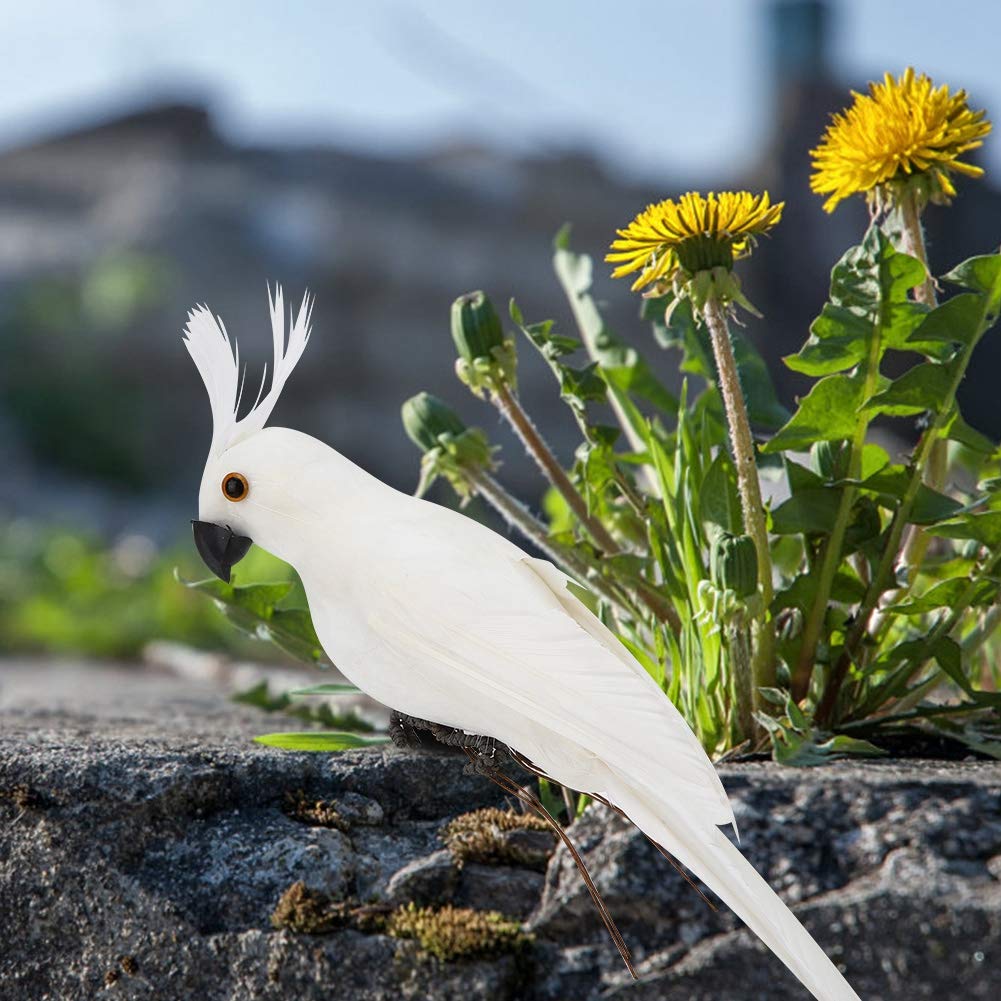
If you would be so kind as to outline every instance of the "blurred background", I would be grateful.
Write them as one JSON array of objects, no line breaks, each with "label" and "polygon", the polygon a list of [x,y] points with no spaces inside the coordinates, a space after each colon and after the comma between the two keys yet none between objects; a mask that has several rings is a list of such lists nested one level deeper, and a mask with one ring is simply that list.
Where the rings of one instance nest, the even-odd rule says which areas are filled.
[{"label": "blurred background", "polygon": [[[824,299],[830,265],[865,228],[864,205],[846,203],[830,218],[808,189],[809,150],[852,89],[909,65],[970,94],[972,106],[1001,116],[996,40],[1001,34],[1001,5],[992,2],[736,0],[618,4],[388,0],[271,4],[38,0],[6,9],[0,81],[0,651],[49,650],[127,658],[158,638],[211,647],[233,643],[233,630],[204,598],[178,586],[172,572],[204,577],[188,537],[211,426],[206,396],[179,338],[189,307],[207,301],[239,338],[253,378],[269,349],[266,282],[280,281],[295,301],[308,286],[316,295],[313,342],[274,419],[316,435],[402,490],[416,485],[418,456],[399,425],[399,403],[422,388],[440,394],[505,447],[502,479],[527,502],[537,506],[543,485],[498,424],[494,410],[472,399],[454,377],[447,315],[454,296],[481,286],[501,305],[515,295],[527,318],[571,322],[550,268],[551,239],[563,222],[573,223],[573,246],[596,257],[596,290],[619,334],[639,344],[665,376],[677,366],[649,341],[626,283],[612,284],[600,259],[615,231],[648,203],[692,188],[763,187],[788,204],[782,226],[743,271],[749,296],[766,314],[748,330],[773,367],[781,397],[790,404],[800,386],[777,360],[798,347]],[[1001,143],[994,137],[973,157],[989,170],[984,181],[962,181],[955,206],[927,213],[934,269],[995,246],[1001,222]],[[569,462],[575,433],[542,365],[522,349],[522,398],[561,456]],[[964,414],[981,431],[1001,433],[997,395],[1001,342],[985,343],[963,394]],[[251,573],[278,572],[259,555]]]}]

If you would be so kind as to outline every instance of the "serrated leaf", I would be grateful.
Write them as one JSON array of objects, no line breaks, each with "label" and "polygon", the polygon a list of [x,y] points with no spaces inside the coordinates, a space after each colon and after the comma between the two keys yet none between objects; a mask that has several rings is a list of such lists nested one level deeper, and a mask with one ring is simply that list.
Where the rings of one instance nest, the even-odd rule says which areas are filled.
[{"label": "serrated leaf", "polygon": [[552,321],[528,325],[524,329],[528,334],[533,343],[548,360],[554,360],[579,351],[582,347],[581,342],[575,338],[551,333]]},{"label": "serrated leaf", "polygon": [[[950,608],[956,604],[970,585],[969,577],[947,579],[935,584],[920,596],[905,602],[888,606],[887,611],[902,615],[911,616],[927,614],[942,608]],[[988,580],[982,580],[977,583],[972,606],[981,605],[993,600],[998,590],[998,583]]]},{"label": "serrated leaf", "polygon": [[308,610],[296,608],[284,609],[276,606],[289,595],[296,584],[292,581],[271,582],[247,585],[228,584],[215,578],[192,582],[186,581],[175,574],[178,580],[187,587],[210,596],[225,616],[238,628],[256,638],[272,642],[291,656],[311,664],[327,663]]},{"label": "serrated leaf", "polygon": [[578,407],[582,408],[586,402],[603,402],[606,397],[607,386],[604,380],[597,374],[598,366],[596,362],[585,367],[578,369],[563,365],[559,366],[561,396]]},{"label": "serrated leaf", "polygon": [[[773,615],[785,608],[798,608],[807,615],[815,603],[818,583],[818,575],[810,573],[797,575],[788,586],[778,592],[771,607]],[[862,599],[866,589],[864,584],[847,567],[842,567],[836,572],[831,591],[832,600],[845,604],[854,604]]]},{"label": "serrated leaf", "polygon": [[268,625],[271,640],[277,645],[291,655],[305,661],[319,663],[325,661],[326,657],[314,628],[309,610],[304,609],[277,609],[272,615]]},{"label": "serrated leaf", "polygon": [[839,508],[843,491],[835,487],[824,486],[816,488],[800,490],[771,512],[771,528],[776,535],[800,534],[810,535],[817,534],[829,534],[833,529]]},{"label": "serrated leaf", "polygon": [[951,366],[925,362],[913,367],[864,404],[864,410],[868,415],[883,414],[894,416],[907,416],[937,410],[945,399],[949,399],[955,373]]},{"label": "serrated leaf", "polygon": [[[765,447],[766,452],[803,449],[819,441],[847,440],[879,410],[860,411],[862,403],[863,369],[878,365],[887,350],[904,348],[915,329],[922,323],[928,308],[910,299],[909,289],[923,280],[925,267],[916,259],[898,251],[876,223],[871,224],[862,243],[845,254],[832,271],[830,301],[811,328],[811,337],[800,353],[785,360],[789,368],[823,377],[800,403],[799,410]],[[879,376],[876,387],[881,393],[889,384]],[[839,374],[853,368],[853,375]]]},{"label": "serrated leaf", "polygon": [[785,455],[783,462],[790,491],[793,495],[799,491],[822,488],[825,484],[824,478],[812,469],[794,461]]},{"label": "serrated leaf", "polygon": [[783,450],[792,451],[805,450],[817,441],[833,441],[851,438],[855,431],[858,410],[862,402],[862,379],[857,376],[833,375],[822,378],[800,402],[799,408],[790,420],[762,448],[762,452],[771,453]]},{"label": "serrated leaf", "polygon": [[962,293],[952,297],[931,311],[909,337],[907,346],[917,349],[921,342],[940,342],[968,344],[979,335],[983,318],[983,304],[981,295],[977,293]]},{"label": "serrated leaf", "polygon": [[1001,301],[1001,254],[992,254],[973,257],[963,262],[944,276],[945,280],[983,294],[987,297],[988,313],[996,312]]},{"label": "serrated leaf", "polygon": [[1001,545],[1001,511],[990,511],[980,514],[968,514],[945,523],[936,525],[928,530],[932,534],[940,537],[975,540],[992,549]]},{"label": "serrated leaf", "polygon": [[923,280],[924,269],[919,261],[898,251],[875,223],[868,231],[862,243],[846,252],[832,270],[829,301],[810,328],[811,335],[801,351],[783,360],[789,368],[809,375],[822,376],[845,371],[863,362],[876,347],[874,361],[877,365],[887,349],[901,347],[922,320],[927,310],[909,297],[909,288]]},{"label": "serrated leaf", "polygon": [[388,743],[390,738],[384,736],[364,737],[357,734],[343,731],[303,731],[299,732],[281,732],[262,735],[254,738],[255,742],[268,746],[293,751],[318,752],[330,752],[375,746]]},{"label": "serrated leaf", "polygon": [[957,408],[949,419],[944,429],[945,437],[960,444],[982,455],[990,455],[998,451],[998,446],[989,438],[966,423]]},{"label": "serrated leaf", "polygon": [[[897,464],[881,467],[873,474],[858,481],[843,481],[855,485],[863,492],[874,494],[883,505],[891,508],[896,507],[907,491],[911,481],[911,472],[907,467]],[[931,525],[952,517],[962,509],[962,505],[954,499],[938,492],[922,483],[918,487],[908,518],[908,524]]]},{"label": "serrated leaf", "polygon": [[863,446],[859,473],[860,479],[864,480],[889,466],[890,462],[889,456],[885,449],[878,445],[872,443],[868,443]]},{"label": "serrated leaf", "polygon": [[924,526],[930,526],[953,517],[963,506],[954,499],[938,492],[922,483],[918,487],[907,521],[912,524]]},{"label": "serrated leaf", "polygon": [[789,369],[808,375],[821,376],[846,371],[861,362],[867,356],[867,340],[871,333],[872,325],[870,320],[849,308],[828,302],[824,307],[821,314],[811,327],[812,336],[797,354],[784,357],[783,361]]},{"label": "serrated leaf", "polygon": [[856,485],[859,489],[893,501],[899,501],[906,491],[910,480],[910,476],[907,468],[899,464],[892,464],[881,467],[868,476],[856,481],[843,481]]}]

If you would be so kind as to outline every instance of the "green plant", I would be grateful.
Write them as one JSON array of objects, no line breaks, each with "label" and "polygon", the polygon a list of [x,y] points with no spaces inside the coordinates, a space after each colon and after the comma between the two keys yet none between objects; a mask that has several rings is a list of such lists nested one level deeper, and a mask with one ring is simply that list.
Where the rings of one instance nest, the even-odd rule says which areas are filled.
[{"label": "green plant", "polygon": [[[579,324],[579,338],[555,330],[551,322],[527,323],[512,302],[511,321],[548,363],[582,438],[572,466],[550,490],[538,518],[506,492],[493,476],[495,449],[440,402],[423,395],[404,406],[405,425],[423,452],[422,489],[440,475],[457,489],[461,502],[479,494],[526,537],[584,584],[582,595],[679,706],[710,752],[720,754],[767,732],[777,759],[807,764],[836,753],[879,754],[871,740],[880,730],[919,720],[984,751],[994,747],[990,717],[1001,699],[983,658],[1001,618],[997,608],[1001,538],[1001,458],[996,445],[967,426],[959,412],[954,393],[977,343],[996,318],[1001,297],[1001,255],[972,258],[944,278],[960,291],[934,308],[909,294],[925,274],[921,262],[895,248],[890,218],[873,226],[833,269],[830,296],[805,345],[785,363],[817,381],[791,416],[778,401],[763,361],[741,332],[731,332],[736,367],[753,426],[773,432],[757,458],[788,496],[768,509],[768,542],[774,592],[766,606],[752,540],[745,533],[737,471],[730,457],[724,406],[717,388],[710,333],[691,302],[668,293],[645,300],[642,311],[661,346],[679,351],[688,380],[677,397],[655,378],[651,365],[607,328],[590,293],[591,261],[571,250],[565,232],[558,237],[553,264]],[[511,386],[513,353],[507,347],[503,366],[479,365],[480,388],[502,379],[507,390],[493,397],[544,471],[555,460]],[[927,428],[913,455],[897,462],[868,436],[874,419],[927,413]],[[757,708],[747,696],[756,639],[750,625],[763,618],[774,628],[770,685],[756,685]],[[976,486],[944,492],[925,483],[935,442],[951,442],[948,456]],[[209,582],[200,585],[233,614],[259,603],[264,585],[242,589]],[[879,372],[889,352],[920,359],[892,381]],[[594,420],[591,407],[610,403],[619,428]],[[927,542],[917,558],[907,530],[921,530]]]},{"label": "green plant", "polygon": [[[677,395],[661,382],[640,352],[608,328],[591,293],[592,260],[571,250],[567,230],[555,239],[554,268],[576,322],[576,335],[544,322],[527,322],[512,299],[508,332],[482,291],[461,296],[451,310],[459,379],[507,420],[549,486],[538,515],[514,499],[496,478],[496,447],[437,399],[421,393],[403,405],[404,427],[423,453],[419,493],[441,476],[464,503],[478,495],[530,543],[564,567],[581,585],[578,592],[678,706],[710,754],[767,746],[786,764],[811,764],[835,754],[879,755],[881,734],[919,724],[1001,757],[997,660],[1001,563],[1001,448],[965,423],[955,396],[980,340],[994,324],[1001,308],[1001,254],[971,257],[941,277],[948,296],[940,305],[924,251],[921,216],[929,203],[949,201],[953,171],[975,176],[980,170],[959,160],[991,127],[966,99],[909,72],[889,78],[833,123],[815,155],[814,189],[828,195],[828,210],[848,194],[865,194],[874,210],[873,223],[832,269],[829,298],[788,367],[814,381],[792,414],[778,400],[765,362],[731,321],[738,308],[753,314],[734,267],[780,219],[783,205],[751,193],[689,194],[648,207],[611,244],[616,277],[639,273],[633,288],[646,288],[641,312],[658,346],[678,352],[684,380]],[[550,450],[518,393],[516,334],[542,355],[581,437],[569,469]],[[923,426],[913,452],[893,456],[872,438],[875,425],[917,417]],[[767,505],[760,484],[773,480]]]},{"label": "green plant", "polygon": [[[977,656],[995,630],[1001,531],[997,446],[964,424],[954,394],[979,339],[994,322],[1001,299],[1001,255],[972,258],[944,278],[961,290],[941,306],[930,307],[909,295],[924,280],[922,263],[897,249],[884,228],[873,223],[860,245],[848,251],[832,272],[830,298],[802,350],[785,363],[817,381],[786,420],[760,357],[740,334],[732,335],[740,381],[754,425],[776,431],[760,450],[789,494],[767,511],[774,591],[766,613],[776,629],[771,685],[760,685],[755,720],[769,732],[778,758],[803,763],[831,753],[877,753],[859,734],[921,717],[956,734],[956,714],[985,715],[1001,698],[981,685]],[[685,713],[709,750],[720,753],[753,736],[742,678],[751,675],[752,621],[762,613],[763,589],[755,586],[754,550],[746,536],[736,470],[728,452],[728,439],[707,324],[699,322],[692,304],[668,292],[643,303],[658,343],[682,351],[681,368],[703,386],[674,400],[635,350],[627,347],[605,326],[590,295],[590,260],[571,251],[564,233],[557,241],[554,265],[580,324],[580,339],[556,333],[551,323],[527,324],[512,303],[511,319],[550,364],[584,439],[567,478],[614,543],[599,547],[594,534],[554,492],[549,495],[545,548],[595,591],[594,606]],[[924,414],[929,423],[913,455],[900,463],[868,438],[874,418]],[[952,441],[951,457],[979,482],[975,488],[942,492],[925,483],[933,442]],[[425,470],[439,468],[474,494],[484,467],[456,458],[440,444],[426,450]],[[920,359],[892,381],[879,370],[889,351]],[[587,404],[611,402],[621,425],[616,431],[591,420]],[[902,567],[910,525],[936,541]],[[921,701],[934,690],[963,697],[946,712]],[[589,356],[585,367],[569,365],[575,351]],[[533,542],[539,532],[508,519]]]},{"label": "green plant", "polygon": [[[173,640],[195,646],[245,651],[246,647],[221,616],[195,594],[178,588],[173,571],[177,564],[196,566],[189,546],[172,546],[162,550],[144,536],[128,535],[109,543],[87,532],[19,519],[0,523],[0,630],[6,649],[128,658],[137,656],[151,639]],[[279,563],[260,551],[253,555],[248,571],[271,578],[284,571]]]}]

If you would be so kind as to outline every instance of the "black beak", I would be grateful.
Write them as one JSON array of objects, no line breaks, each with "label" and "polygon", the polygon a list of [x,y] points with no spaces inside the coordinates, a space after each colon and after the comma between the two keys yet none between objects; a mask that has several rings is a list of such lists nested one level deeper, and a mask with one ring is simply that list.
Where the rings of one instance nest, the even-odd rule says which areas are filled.
[{"label": "black beak", "polygon": [[231,567],[246,555],[252,544],[252,539],[234,534],[230,528],[211,523],[192,520],[195,545],[206,566],[219,578],[228,584],[231,577]]}]

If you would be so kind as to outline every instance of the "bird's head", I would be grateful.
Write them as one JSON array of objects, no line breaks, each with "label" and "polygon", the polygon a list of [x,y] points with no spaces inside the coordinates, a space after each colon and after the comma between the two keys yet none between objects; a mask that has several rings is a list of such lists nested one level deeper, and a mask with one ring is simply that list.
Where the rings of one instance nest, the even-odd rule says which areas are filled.
[{"label": "bird's head", "polygon": [[307,293],[293,318],[286,342],[285,305],[280,287],[270,299],[274,358],[269,391],[265,395],[263,378],[256,402],[242,418],[238,416],[243,385],[237,344],[229,338],[223,323],[202,305],[190,311],[183,339],[207,389],[213,418],[212,441],[199,492],[198,519],[192,522],[196,547],[209,569],[225,582],[230,580],[232,566],[245,556],[253,541],[281,558],[290,559],[295,555],[295,541],[303,539],[303,527],[319,519],[319,507],[308,484],[326,446],[302,433],[283,428],[264,427],[286,381],[301,356],[309,338],[312,302]]}]

